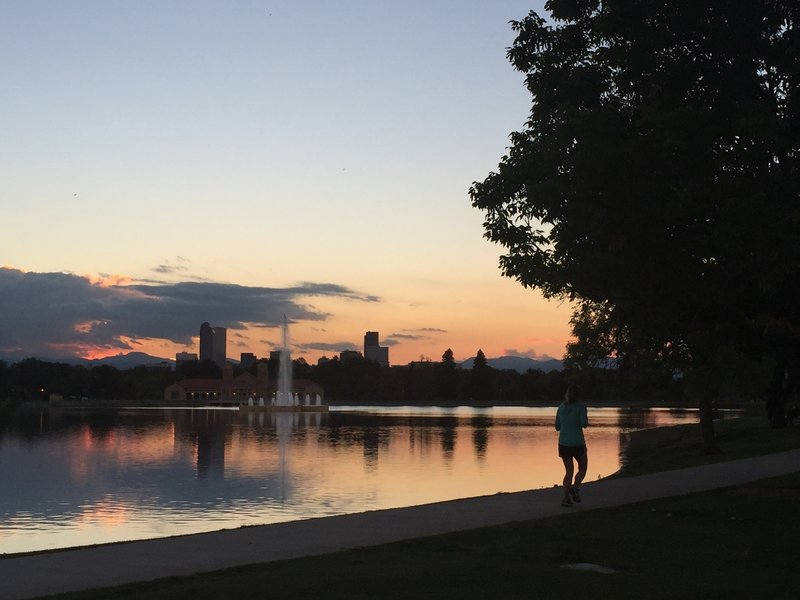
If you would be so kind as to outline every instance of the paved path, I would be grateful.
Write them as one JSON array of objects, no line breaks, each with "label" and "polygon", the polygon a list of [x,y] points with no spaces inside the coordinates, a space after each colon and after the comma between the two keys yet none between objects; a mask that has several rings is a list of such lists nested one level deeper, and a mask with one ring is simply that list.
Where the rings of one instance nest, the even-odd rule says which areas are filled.
[{"label": "paved path", "polygon": [[142,541],[0,559],[0,600],[13,600],[181,575],[187,575],[241,565],[308,556],[485,526],[542,518],[573,511],[613,506],[719,488],[800,471],[800,449],[788,452],[705,466],[641,476],[597,481],[583,485],[584,502],[578,507],[566,509],[560,506],[560,489],[553,488],[450,501],[406,508],[376,511],[155,540]]}]

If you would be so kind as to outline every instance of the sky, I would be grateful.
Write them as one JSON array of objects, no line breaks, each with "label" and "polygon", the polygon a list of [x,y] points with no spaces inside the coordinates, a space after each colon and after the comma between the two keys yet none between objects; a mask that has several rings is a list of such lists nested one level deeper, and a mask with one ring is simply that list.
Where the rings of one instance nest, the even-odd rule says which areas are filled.
[{"label": "sky", "polygon": [[197,352],[200,323],[228,327],[228,356],[237,360],[242,351],[264,356],[280,344],[283,314],[289,319],[293,355],[312,362],[348,349],[362,350],[365,331],[377,331],[393,365],[426,358],[437,361],[448,347],[460,361],[482,349],[487,356],[562,357],[569,335],[570,305],[549,300],[501,275],[497,261],[503,249],[483,239],[483,214],[471,206],[468,189],[495,169],[509,144],[509,133],[524,128],[531,98],[505,56],[515,36],[508,21],[542,10],[542,1],[300,1],[8,0],[0,3],[0,70],[3,80],[0,122],[0,357],[100,357],[136,351],[171,359],[179,351]]}]

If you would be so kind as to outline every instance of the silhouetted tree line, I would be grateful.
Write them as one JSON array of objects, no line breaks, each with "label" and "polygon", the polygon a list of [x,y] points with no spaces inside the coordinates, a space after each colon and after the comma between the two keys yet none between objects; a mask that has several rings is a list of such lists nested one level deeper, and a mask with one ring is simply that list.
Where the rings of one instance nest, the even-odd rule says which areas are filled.
[{"label": "silhouetted tree line", "polygon": [[[683,382],[658,363],[647,364],[638,369],[628,364],[621,368],[590,368],[567,357],[564,370],[546,372],[533,368],[524,373],[490,367],[483,352],[478,350],[472,368],[462,369],[456,363],[451,349],[446,349],[440,362],[420,361],[401,366],[382,367],[376,362],[364,359],[335,359],[312,366],[302,358],[293,361],[293,378],[313,381],[323,388],[327,400],[333,403],[435,405],[468,404],[480,405],[503,404],[552,404],[560,401],[567,386],[575,383],[582,387],[589,402],[623,401],[680,401],[683,395]],[[88,366],[46,362],[32,357],[12,364],[0,362],[0,399],[13,402],[48,401],[53,394],[69,401],[151,401],[163,398],[164,388],[183,379],[222,378],[222,369],[211,361],[182,363],[173,370],[155,369],[142,366],[126,370],[107,365]],[[267,361],[270,380],[274,381],[278,374],[278,360],[271,359]],[[257,375],[257,363],[246,370],[234,365],[234,376],[246,371]]]},{"label": "silhouetted tree line", "polygon": [[67,400],[137,400],[161,398],[165,387],[174,381],[176,373],[164,369],[156,370],[141,366],[126,370],[121,370],[109,365],[101,365],[90,367],[60,363],[52,363],[33,358],[29,358],[10,365],[0,360],[0,398],[13,402],[36,401],[45,401],[50,399],[52,395],[60,396]]},{"label": "silhouetted tree line", "polygon": [[450,348],[443,354],[441,362],[426,361],[414,362],[404,366],[380,367],[377,363],[363,359],[341,360],[335,359],[318,366],[307,366],[307,378],[313,379],[324,388],[327,399],[332,402],[361,404],[380,403],[397,403],[413,405],[462,404],[488,405],[495,404],[553,404],[561,401],[566,387],[572,383],[582,386],[588,402],[629,401],[683,401],[683,382],[662,369],[624,370],[604,368],[587,368],[567,363],[564,370],[545,372],[534,368],[522,373],[512,370],[501,370],[490,367],[482,350],[478,351],[471,369],[460,369],[454,361]]}]

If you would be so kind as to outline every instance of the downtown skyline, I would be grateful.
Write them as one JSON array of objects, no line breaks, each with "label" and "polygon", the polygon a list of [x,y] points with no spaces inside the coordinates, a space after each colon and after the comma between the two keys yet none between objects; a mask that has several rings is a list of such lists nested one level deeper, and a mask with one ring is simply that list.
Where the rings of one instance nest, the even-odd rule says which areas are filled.
[{"label": "downtown skyline", "polygon": [[228,329],[228,352],[264,354],[279,345],[282,314],[291,320],[293,354],[313,362],[321,356],[361,348],[363,331],[378,330],[396,365],[427,357],[437,361],[448,347],[459,360],[476,354],[561,358],[569,336],[570,308],[501,276],[498,266],[499,248],[483,239],[482,214],[470,206],[468,187],[497,167],[511,132],[523,128],[531,98],[504,55],[515,37],[508,22],[541,8],[541,2],[464,3],[455,14],[443,3],[308,3],[276,7],[263,2],[110,4],[96,1],[58,3],[33,0],[0,5],[0,61],[11,89],[0,147],[3,158],[4,235],[0,246],[0,356],[101,357],[136,351],[167,358],[197,346],[197,324],[205,320]]}]

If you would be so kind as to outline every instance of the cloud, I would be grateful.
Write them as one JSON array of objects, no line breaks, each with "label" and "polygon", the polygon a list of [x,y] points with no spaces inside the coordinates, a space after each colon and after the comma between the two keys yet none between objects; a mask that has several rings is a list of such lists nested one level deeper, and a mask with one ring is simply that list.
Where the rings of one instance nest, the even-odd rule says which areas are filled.
[{"label": "cloud", "polygon": [[338,296],[360,301],[369,302],[380,302],[380,297],[372,295],[366,295],[360,294],[336,284],[328,283],[301,282],[297,287],[287,288],[285,291],[303,296]]},{"label": "cloud", "polygon": [[429,327],[422,327],[424,328],[412,329],[404,329],[399,333],[393,333],[387,336],[381,345],[390,346],[394,346],[400,344],[404,341],[415,341],[431,339],[431,333],[446,333],[446,330]]},{"label": "cloud", "polygon": [[386,337],[395,340],[413,340],[411,341],[417,340],[426,339],[427,336],[421,335],[408,334],[400,333],[392,333]]},{"label": "cloud", "polygon": [[154,267],[151,270],[158,273],[165,274],[173,274],[177,272],[184,272],[188,270],[188,268],[184,266],[178,265],[161,264]]},{"label": "cloud", "polygon": [[284,313],[292,321],[325,321],[331,314],[316,310],[302,302],[303,297],[317,296],[338,297],[356,301],[375,302],[377,297],[361,294],[338,284],[306,282],[289,288],[251,287],[232,284],[200,282],[117,284],[105,277],[100,283],[87,277],[66,273],[34,273],[3,267],[0,275],[0,354],[47,356],[85,355],[92,349],[130,350],[133,341],[145,339],[163,339],[188,346],[204,321],[236,330],[247,326],[274,327],[281,325]]},{"label": "cloud", "polygon": [[296,347],[301,350],[315,350],[333,352],[340,352],[348,350],[354,350],[359,351],[360,349],[357,345],[350,342],[339,342],[335,343],[321,342],[308,342],[310,343],[297,344]]},{"label": "cloud", "polygon": [[202,280],[204,279],[192,276],[187,276],[190,267],[180,263],[190,263],[189,259],[177,255],[174,260],[165,259],[163,263],[151,268],[150,270],[156,273],[167,276],[172,276],[183,275],[184,279],[198,280]]}]

